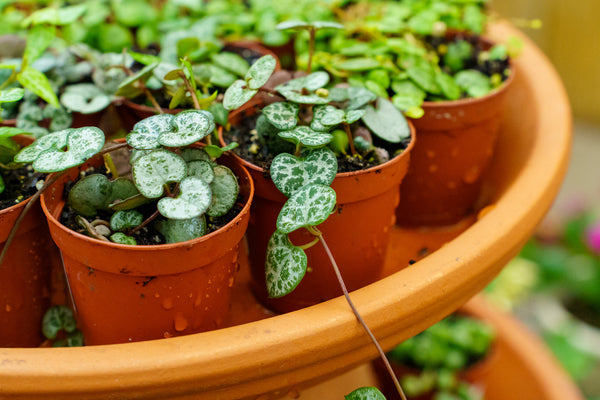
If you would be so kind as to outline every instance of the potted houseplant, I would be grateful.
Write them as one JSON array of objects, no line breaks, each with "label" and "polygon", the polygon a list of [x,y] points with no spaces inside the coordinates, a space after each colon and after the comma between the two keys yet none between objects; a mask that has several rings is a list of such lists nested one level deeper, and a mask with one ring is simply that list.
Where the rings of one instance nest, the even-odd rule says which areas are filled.
[{"label": "potted houseplant", "polygon": [[[77,180],[84,172],[102,165],[103,158],[97,158],[60,176],[42,197],[42,207],[48,219],[52,236],[61,251],[80,325],[87,344],[115,343],[181,335],[214,328],[219,326],[228,307],[229,291],[233,283],[238,245],[244,234],[253,190],[252,184],[244,169],[223,157],[228,167],[216,163],[207,151],[218,157],[223,151],[215,146],[183,149],[210,134],[215,127],[212,113],[200,110],[190,110],[174,116],[169,114],[154,116],[139,122],[127,137],[127,141],[112,148],[130,146],[137,150],[132,158],[132,179],[120,177],[110,157],[106,158],[113,180],[102,174],[91,174],[78,181],[69,192],[68,199],[64,196],[64,186]],[[89,138],[87,146],[102,147],[105,137],[95,128],[80,128],[47,135],[19,153],[17,160],[32,161],[35,169],[53,171],[57,165],[43,164],[45,158],[52,157],[45,149],[51,147],[55,157],[78,157],[83,137]],[[66,226],[65,213],[83,229],[84,235]],[[66,153],[49,144],[56,143],[70,148]],[[235,208],[224,222],[222,217]],[[144,244],[163,243],[152,245],[135,245],[139,241]]]},{"label": "potted houseplant", "polygon": [[366,87],[381,96],[389,96],[394,105],[411,117],[419,137],[407,176],[402,185],[401,203],[397,214],[399,224],[408,226],[453,224],[481,207],[483,177],[491,160],[500,128],[502,104],[513,78],[506,45],[496,45],[481,36],[486,24],[484,3],[441,4],[433,1],[410,3],[379,2],[347,10],[346,35],[335,37],[320,46],[323,51],[317,53],[316,64],[342,79],[346,79],[353,85]]},{"label": "potted houseplant", "polygon": [[[420,399],[441,399],[452,398],[470,400],[485,398],[485,375],[492,368],[494,356],[494,332],[491,326],[485,322],[468,315],[453,314],[422,332],[408,339],[387,353],[393,368],[409,398]],[[396,398],[395,393],[385,374],[381,374],[383,392],[388,400]],[[382,365],[375,365],[380,370]]]},{"label": "potted houseplant", "polygon": [[[50,238],[39,204],[36,203],[33,209],[20,224],[19,229],[11,233],[12,228],[25,208],[30,207],[29,203],[36,202],[32,197],[46,176],[36,173],[25,165],[12,162],[13,157],[21,147],[33,143],[33,138],[22,134],[21,129],[10,127],[0,127],[0,197],[1,201],[0,220],[2,229],[0,233],[3,260],[0,264],[0,344],[4,347],[35,347],[41,343],[40,326],[43,313],[49,304],[50,282],[50,271],[60,265],[57,252]],[[0,92],[0,101],[18,101],[23,94],[23,89],[17,88]]]},{"label": "potted houseplant", "polygon": [[[267,155],[270,177],[266,177],[267,165],[244,161],[252,173],[258,189],[253,210],[254,219],[249,228],[248,242],[256,295],[273,309],[284,312],[314,304],[341,295],[334,271],[320,266],[329,264],[329,257],[325,248],[313,247],[322,237],[320,231],[328,238],[347,285],[352,290],[377,280],[381,271],[398,196],[397,190],[406,170],[413,139],[411,130],[401,113],[385,99],[379,99],[369,90],[344,87],[325,89],[330,77],[324,72],[310,73],[310,64],[307,76],[291,80],[278,86],[272,92],[286,99],[263,107],[261,116],[245,118],[254,126],[247,130],[240,112],[231,114],[232,122],[238,129],[236,140],[245,142],[240,148],[256,160]],[[223,105],[229,109],[237,109],[264,86],[256,83],[256,76],[270,75],[268,64],[274,61],[264,57],[253,66],[245,81],[238,81],[226,92]],[[290,22],[281,24],[282,29],[292,28],[307,29],[312,33],[321,28],[338,28],[337,24]],[[282,227],[287,212],[311,215],[312,219]],[[310,211],[296,209],[304,196],[323,203]],[[299,270],[273,257],[276,253],[301,263]],[[387,150],[382,150],[371,144],[387,142]],[[295,271],[288,275],[285,268]],[[359,265],[368,269],[352,268]],[[284,283],[283,277],[292,278]],[[312,229],[321,223],[320,229]]]}]

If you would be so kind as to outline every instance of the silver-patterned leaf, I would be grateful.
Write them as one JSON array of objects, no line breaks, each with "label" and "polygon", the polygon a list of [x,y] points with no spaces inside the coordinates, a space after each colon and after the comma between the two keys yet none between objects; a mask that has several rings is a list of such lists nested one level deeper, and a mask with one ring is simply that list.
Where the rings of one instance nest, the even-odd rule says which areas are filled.
[{"label": "silver-patterned leaf", "polygon": [[277,229],[284,233],[290,233],[302,227],[315,226],[325,221],[334,209],[336,202],[336,194],[334,190],[328,186],[316,184],[311,184],[305,186],[294,192],[293,196],[284,204],[277,219]]},{"label": "silver-patterned leaf", "polygon": [[333,181],[337,172],[337,159],[334,153],[327,147],[310,151],[305,158],[299,158],[286,153],[281,153],[275,157],[271,165],[270,170],[272,181],[279,190],[288,197],[291,197],[295,191],[309,184],[319,184],[329,186]]},{"label": "silver-patterned leaf", "polygon": [[137,242],[134,237],[130,236],[127,235],[121,232],[116,232],[110,236],[110,240],[115,243],[129,245],[137,245]]},{"label": "silver-patterned leaf", "polygon": [[85,216],[95,216],[98,209],[103,210],[109,209],[110,204],[118,200],[123,200],[136,195],[138,191],[133,182],[126,178],[121,177],[113,181],[109,180],[105,175],[99,174],[91,174],[76,182],[70,191],[68,197],[68,204],[79,214]]},{"label": "silver-patterned leaf", "polygon": [[364,115],[365,111],[363,110],[349,110],[346,114],[344,118],[346,123],[351,124],[357,121]]},{"label": "silver-patterned leaf", "polygon": [[251,99],[258,91],[257,89],[250,89],[246,81],[242,80],[237,80],[227,89],[224,95],[223,102],[223,106],[228,110],[232,110],[236,109],[240,107]]},{"label": "silver-patterned leaf", "polygon": [[332,127],[340,124],[345,121],[345,113],[343,110],[335,108],[333,110],[329,110],[321,117],[320,121],[322,125]]},{"label": "silver-patterned leaf", "polygon": [[207,210],[211,203],[212,196],[211,189],[208,184],[198,177],[187,177],[181,181],[179,188],[181,192],[177,198],[165,197],[159,200],[157,207],[159,212],[167,218],[179,220],[188,219],[200,216]]},{"label": "silver-patterned leaf", "polygon": [[210,206],[206,212],[210,217],[216,217],[224,215],[232,208],[236,201],[239,191],[239,186],[234,173],[228,168],[222,165],[218,165],[213,168],[214,174],[214,179],[210,185],[212,193],[212,198]]},{"label": "silver-patterned leaf", "polygon": [[329,143],[332,139],[332,135],[330,134],[316,131],[307,126],[299,126],[291,130],[282,131],[277,134],[281,137],[296,144],[301,143],[304,147],[311,148],[317,148],[322,147]]},{"label": "silver-patterned leaf", "polygon": [[215,128],[214,118],[210,112],[202,110],[189,110],[178,113],[172,120],[173,130],[161,132],[158,137],[158,142],[162,145],[168,147],[177,147],[186,146],[196,142],[202,139],[211,133]]},{"label": "silver-patterned leaf", "polygon": [[298,78],[304,80],[303,87],[310,91],[314,91],[325,86],[329,81],[329,76],[326,72],[322,71],[318,71],[310,74],[302,78]]},{"label": "silver-patterned leaf", "polygon": [[377,95],[369,90],[365,88],[359,87],[349,87],[348,90],[349,103],[347,107],[348,110],[352,110],[361,108],[369,103],[374,101],[377,99]]},{"label": "silver-patterned leaf", "polygon": [[169,182],[179,182],[186,176],[187,168],[185,161],[179,156],[169,151],[163,150],[157,150],[138,158],[133,165],[133,179],[140,193],[149,198],[159,198],[163,193],[163,186]]},{"label": "silver-patterned leaf", "polygon": [[170,114],[159,114],[147,118],[135,124],[132,131],[126,137],[127,143],[135,149],[143,150],[152,149],[160,147],[158,140],[159,135],[164,132],[169,132],[173,130],[173,122],[174,116]]},{"label": "silver-patterned leaf", "polygon": [[333,126],[328,126],[324,125],[321,121],[323,117],[329,113],[334,112],[339,109],[331,105],[326,104],[324,105],[317,105],[313,107],[313,118],[311,122],[311,129],[321,132],[329,132]]},{"label": "silver-patterned leaf", "polygon": [[310,24],[304,21],[294,20],[287,20],[289,21],[284,21],[278,24],[275,28],[278,30],[297,29],[301,29],[306,28],[311,26]]},{"label": "silver-patterned leaf", "polygon": [[197,161],[205,161],[213,164],[214,162],[208,153],[204,150],[200,148],[190,147],[182,150],[180,155],[186,162]]},{"label": "silver-patterned leaf", "polygon": [[67,152],[56,148],[51,148],[41,153],[35,160],[32,165],[35,170],[39,172],[55,172],[64,170],[81,164],[100,151],[105,143],[105,139],[103,131],[96,127],[84,127],[80,128],[75,128],[67,129]]},{"label": "silver-patterned leaf", "polygon": [[124,210],[115,212],[111,217],[110,222],[110,226],[111,230],[116,231],[121,231],[128,228],[133,228],[139,225],[143,222],[144,218],[140,212],[136,210]]},{"label": "silver-patterned leaf", "polygon": [[262,111],[266,118],[272,125],[281,130],[286,130],[294,128],[297,124],[298,120],[299,105],[287,102],[276,102],[264,107]]},{"label": "silver-patterned leaf", "polygon": [[198,160],[195,160],[187,163],[188,172],[188,176],[195,176],[199,177],[204,180],[208,185],[214,180],[215,174],[212,166],[210,162]]},{"label": "silver-patterned leaf", "polygon": [[304,277],[307,267],[307,257],[304,251],[300,248],[293,245],[286,234],[276,230],[268,242],[267,248],[265,270],[266,285],[270,297],[274,298],[281,297],[293,291]]},{"label": "silver-patterned leaf", "polygon": [[305,95],[301,93],[301,89],[299,90],[283,85],[278,85],[275,89],[284,97],[289,101],[301,104],[326,104],[330,102],[329,97],[325,97],[315,94],[309,94],[311,93]]},{"label": "silver-patterned leaf", "polygon": [[247,82],[249,89],[257,89],[263,86],[268,80],[271,76],[276,66],[276,61],[274,57],[270,55],[265,55],[257,60],[250,68],[246,74],[245,78]]},{"label": "silver-patterned leaf", "polygon": [[28,146],[23,148],[14,158],[14,162],[33,162],[41,153],[51,149],[61,149],[65,147],[67,143],[67,137],[69,133],[69,130],[64,130],[52,133],[51,133],[41,137]]}]

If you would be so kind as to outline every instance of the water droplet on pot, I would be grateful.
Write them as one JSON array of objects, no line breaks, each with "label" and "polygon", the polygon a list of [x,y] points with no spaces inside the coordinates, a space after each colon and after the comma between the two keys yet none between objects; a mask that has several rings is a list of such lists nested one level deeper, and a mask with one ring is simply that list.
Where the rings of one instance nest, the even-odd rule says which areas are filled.
[{"label": "water droplet on pot", "polygon": [[174,327],[177,332],[180,332],[184,330],[188,327],[188,321],[184,318],[182,314],[178,313],[175,317],[174,322]]},{"label": "water droplet on pot", "polygon": [[159,293],[155,293],[154,296],[155,298],[159,298],[160,296],[160,294]]},{"label": "water droplet on pot", "polygon": [[480,176],[480,171],[479,167],[475,166],[468,171],[466,173],[463,177],[464,182],[469,183],[474,183]]},{"label": "water droplet on pot", "polygon": [[457,185],[456,182],[452,181],[449,181],[446,185],[448,189],[456,189]]},{"label": "water droplet on pot", "polygon": [[427,150],[426,153],[427,157],[430,158],[435,158],[436,156],[436,152],[432,150]]},{"label": "water droplet on pot", "polygon": [[164,309],[168,310],[173,308],[173,299],[171,298],[167,298],[163,301],[162,305]]},{"label": "water droplet on pot", "polygon": [[429,172],[431,173],[435,173],[438,169],[438,165],[436,164],[431,164],[428,168]]},{"label": "water droplet on pot", "polygon": [[8,303],[5,307],[5,311],[7,312],[11,312],[12,308]]},{"label": "water droplet on pot", "polygon": [[455,158],[459,156],[459,148],[457,147],[453,147],[450,153],[451,155],[451,157]]},{"label": "water droplet on pot", "polygon": [[167,331],[166,330],[163,334],[164,339],[165,338],[168,338],[173,337],[173,334]]},{"label": "water droplet on pot", "polygon": [[234,276],[231,276],[228,281],[228,287],[232,288],[231,287],[233,286],[235,278],[234,280]]},{"label": "water droplet on pot", "polygon": [[198,293],[194,302],[194,308],[195,308],[199,307],[202,302],[202,300],[203,298],[201,293]]}]

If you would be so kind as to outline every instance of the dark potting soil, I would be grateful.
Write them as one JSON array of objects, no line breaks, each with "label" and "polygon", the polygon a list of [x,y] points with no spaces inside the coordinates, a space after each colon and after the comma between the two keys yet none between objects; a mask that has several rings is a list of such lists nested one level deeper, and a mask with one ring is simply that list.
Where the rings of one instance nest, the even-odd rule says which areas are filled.
[{"label": "dark potting soil", "polygon": [[[232,142],[236,142],[240,145],[232,150],[236,155],[249,162],[268,171],[275,155],[270,152],[267,145],[261,143],[257,136],[251,133],[255,128],[257,119],[259,114],[257,112],[253,114],[244,116],[239,124],[232,126],[230,131],[223,133],[224,140],[228,144]],[[365,157],[353,157],[349,155],[342,155],[338,156],[338,173],[357,171],[367,169],[379,165],[379,163],[367,154]],[[384,149],[390,154],[390,158],[401,153],[406,148],[410,142],[410,137],[402,142],[392,145],[379,139],[373,135],[373,145]]]},{"label": "dark potting soil", "polygon": [[37,183],[44,180],[47,174],[34,172],[30,164],[13,170],[9,169],[2,169],[2,175],[5,185],[5,189],[0,195],[0,209],[4,209],[19,203],[28,198],[37,192]]},{"label": "dark potting soil", "polygon": [[600,328],[600,312],[595,305],[590,304],[580,299],[572,297],[564,300],[564,305],[567,310],[574,316],[584,322],[595,327]]},{"label": "dark potting soil", "polygon": [[[220,217],[210,217],[206,216],[207,228],[206,234],[214,232],[227,224],[235,218],[241,211],[244,205],[244,200],[240,194],[235,204],[228,213]],[[138,245],[153,245],[166,243],[164,236],[154,228],[152,222],[133,234]],[[65,226],[72,230],[85,234],[87,233],[77,221],[77,213],[66,203],[61,214],[60,222]],[[136,208],[144,215],[144,220],[152,215],[156,210],[156,202],[152,202]],[[90,222],[97,220],[110,221],[112,212],[102,210],[98,210],[97,216],[85,218]],[[86,170],[84,175],[97,174],[110,175],[105,167],[101,166],[96,168],[90,168]],[[70,191],[76,181],[70,181],[65,184],[64,191],[64,197],[67,198]]]}]

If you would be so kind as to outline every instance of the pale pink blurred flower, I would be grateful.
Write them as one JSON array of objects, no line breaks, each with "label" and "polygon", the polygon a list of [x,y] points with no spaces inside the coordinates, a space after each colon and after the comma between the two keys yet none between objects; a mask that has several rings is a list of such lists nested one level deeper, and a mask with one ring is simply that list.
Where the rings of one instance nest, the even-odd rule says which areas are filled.
[{"label": "pale pink blurred flower", "polygon": [[586,243],[590,250],[596,254],[600,255],[600,222],[596,222],[587,229],[586,234]]}]

